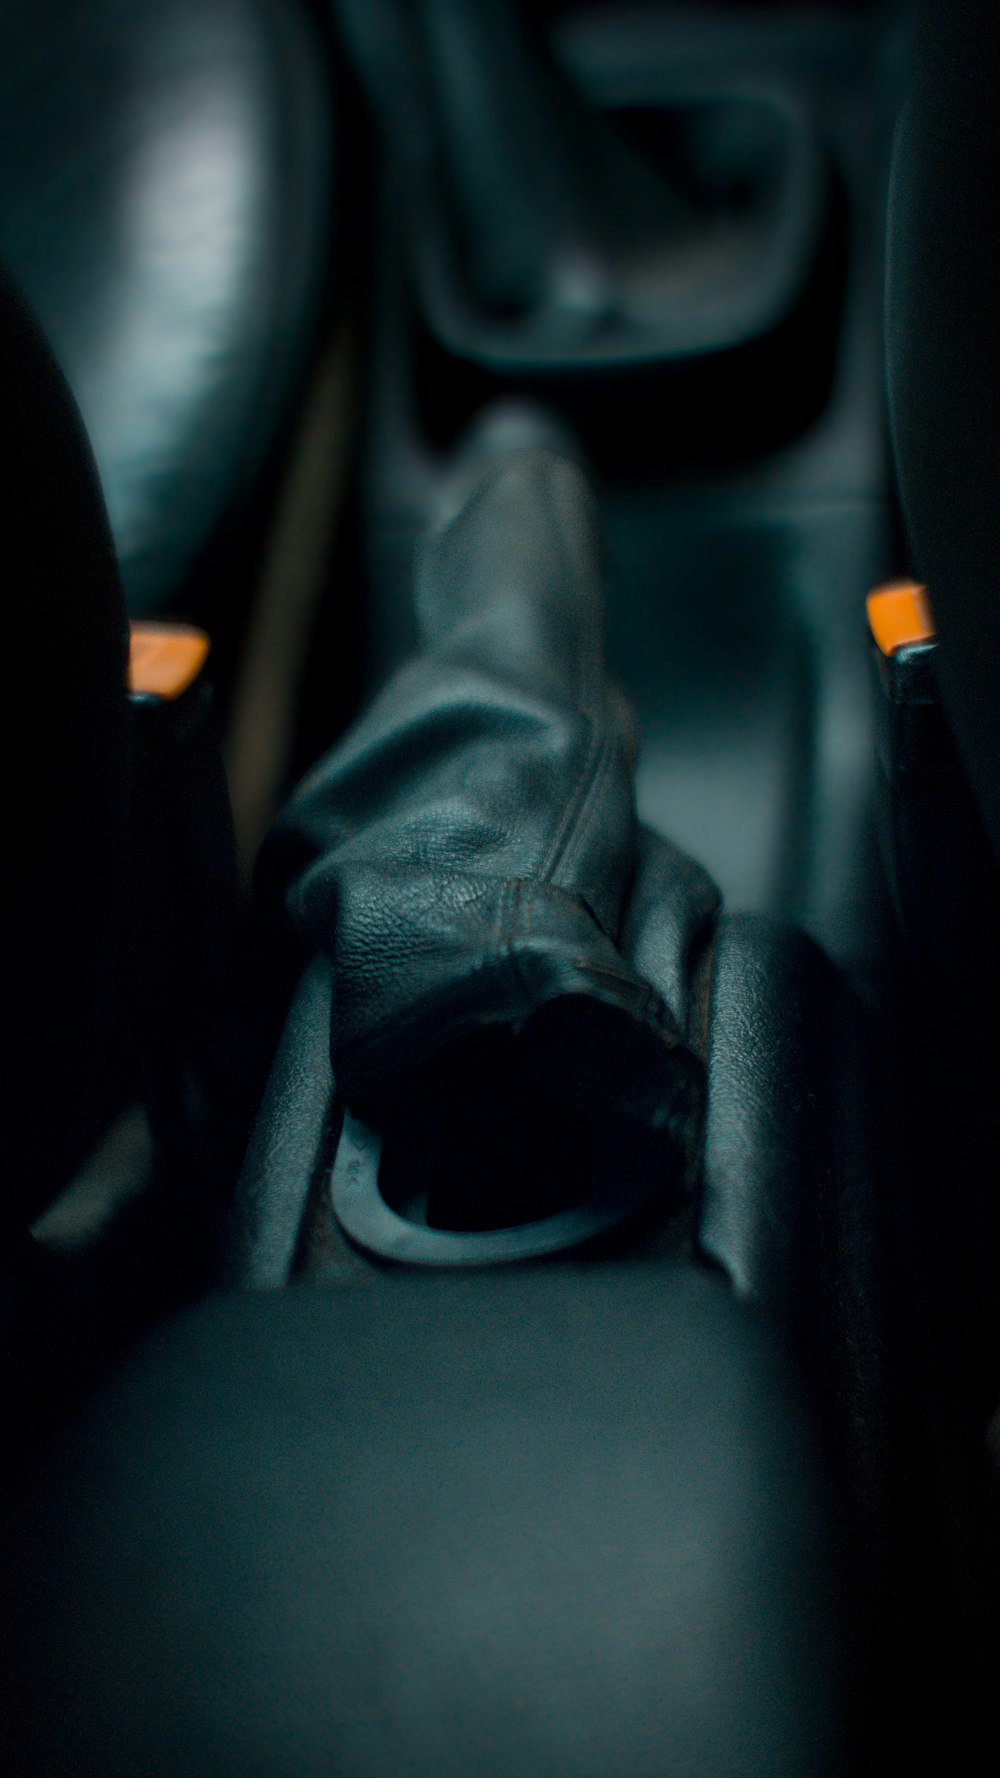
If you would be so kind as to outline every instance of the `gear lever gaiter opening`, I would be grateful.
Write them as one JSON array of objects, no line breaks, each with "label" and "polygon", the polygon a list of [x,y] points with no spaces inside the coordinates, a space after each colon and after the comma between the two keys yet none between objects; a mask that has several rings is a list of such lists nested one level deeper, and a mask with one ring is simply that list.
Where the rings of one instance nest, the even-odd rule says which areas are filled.
[{"label": "gear lever gaiter opening", "polygon": [[673,1138],[657,1132],[652,1118],[607,1115],[601,1090],[602,1054],[599,1048],[577,1077],[571,1045],[551,1047],[582,1012],[586,1024],[587,1004],[557,1005],[549,1042],[529,1027],[519,1033],[506,1028],[484,1031],[414,1071],[383,1108],[369,1113],[384,1134],[377,1186],[391,1209],[433,1229],[479,1233],[521,1226],[584,1207],[608,1172],[651,1175],[651,1188],[660,1196],[680,1173],[681,1157]]},{"label": "gear lever gaiter opening", "polygon": [[[295,924],[332,961],[331,1060],[336,1087],[349,1113],[334,1175],[335,1208],[343,1225],[366,1249],[425,1263],[462,1263],[413,1253],[408,1223],[385,1198],[407,1194],[405,1176],[430,1171],[423,1227],[470,1231],[546,1224],[545,1251],[620,1221],[654,1190],[644,1167],[630,1180],[621,1131],[631,1129],[686,1161],[697,1144],[703,1069],[684,1041],[683,1021],[620,948],[640,853],[633,787],[637,742],[632,712],[605,669],[598,537],[593,497],[578,467],[543,450],[513,451],[489,472],[456,517],[430,534],[422,553],[415,592],[423,643],[294,798],[261,854],[261,886],[278,890]],[[673,1168],[653,1168],[658,1187]]]}]

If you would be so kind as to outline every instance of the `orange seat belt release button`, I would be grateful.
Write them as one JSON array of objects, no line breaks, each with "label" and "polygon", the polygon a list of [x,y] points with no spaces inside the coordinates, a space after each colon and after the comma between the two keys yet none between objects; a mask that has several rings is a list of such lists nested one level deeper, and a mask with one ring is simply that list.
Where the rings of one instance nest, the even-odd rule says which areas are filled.
[{"label": "orange seat belt release button", "polygon": [[867,597],[867,616],[873,639],[884,656],[889,657],[905,647],[932,643],[937,638],[926,588],[917,582],[900,580],[875,588]]},{"label": "orange seat belt release button", "polygon": [[187,625],[136,620],[131,622],[127,685],[134,696],[156,697],[168,703],[178,699],[199,677],[210,650],[210,638],[201,630]]}]

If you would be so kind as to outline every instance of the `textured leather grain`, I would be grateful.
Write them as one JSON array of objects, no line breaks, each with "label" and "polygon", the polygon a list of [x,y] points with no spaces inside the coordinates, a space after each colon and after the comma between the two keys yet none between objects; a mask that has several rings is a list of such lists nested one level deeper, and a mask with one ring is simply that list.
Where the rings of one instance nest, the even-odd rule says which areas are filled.
[{"label": "textured leather grain", "polygon": [[330,232],[330,103],[322,43],[305,7],[292,0],[12,0],[0,10],[0,249],[34,305],[83,412],[104,485],[130,608],[141,615],[168,606],[219,523],[245,497],[297,384],[314,330]]},{"label": "textured leather grain", "polygon": [[260,874],[272,894],[285,892],[293,922],[334,964],[331,1052],[335,1078],[349,1103],[371,1094],[433,1055],[489,1026],[521,1029],[548,1077],[579,1101],[669,1132],[689,1148],[698,1109],[700,1069],[685,1044],[676,1014],[623,953],[619,941],[636,862],[637,828],[633,788],[636,739],[631,711],[605,670],[599,554],[592,497],[578,468],[545,452],[523,451],[494,467],[457,517],[429,536],[420,566],[415,597],[424,646],[392,679],[364,717],[307,781],[265,846]]}]

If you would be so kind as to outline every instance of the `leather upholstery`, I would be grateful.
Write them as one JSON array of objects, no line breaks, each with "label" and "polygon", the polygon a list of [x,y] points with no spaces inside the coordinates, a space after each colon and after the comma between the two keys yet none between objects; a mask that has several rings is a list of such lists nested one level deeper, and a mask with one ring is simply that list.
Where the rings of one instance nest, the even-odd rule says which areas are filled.
[{"label": "leather upholstery", "polygon": [[488,1025],[513,1027],[544,1077],[578,1102],[670,1131],[689,1153],[694,1142],[700,1072],[683,1044],[678,1019],[617,946],[636,860],[637,830],[632,782],[636,745],[632,715],[603,666],[603,619],[595,522],[588,486],[575,466],[543,452],[514,452],[489,474],[456,518],[429,536],[415,593],[424,644],[340,745],[320,764],[279,822],[260,865],[272,892],[286,890],[290,914],[303,935],[330,955],[335,970],[331,1046],[335,1078],[351,1104]]},{"label": "leather upholstery", "polygon": [[732,1303],[721,1283],[673,1264],[623,1264],[456,1277],[369,1274],[336,1288],[305,1284],[280,1294],[211,1301],[158,1333],[68,1431],[0,1523],[9,1648],[4,1672],[12,1693],[0,1769],[20,1777],[142,1778],[329,1778],[471,1778],[630,1778],[665,1770],[674,1778],[822,1777],[858,1769],[842,1751],[851,1707],[843,1679],[845,1635],[831,1578],[839,1559],[834,1516],[790,1373],[753,1313]]},{"label": "leather upholstery", "polygon": [[[601,676],[593,709],[612,749],[581,852],[555,904],[564,926],[538,927],[529,940],[532,975],[509,977],[516,932],[501,927],[504,885],[524,899],[543,875],[554,822],[580,809],[577,769],[591,743],[574,676],[584,645],[599,659],[601,622],[593,521],[582,473],[548,452],[521,450],[499,459],[458,516],[435,531],[423,551],[416,601],[425,645],[389,682],[359,725],[315,770],[272,835],[261,876],[333,971],[309,976],[238,1193],[223,1273],[231,1284],[280,1283],[297,1272],[351,1265],[326,1209],[339,1110],[384,1089],[382,1108],[413,1197],[428,1178],[427,1220],[448,1230],[495,1229],[550,1214],[549,1200],[533,1196],[526,1153],[551,1138],[562,1151],[561,1175],[576,1186],[586,1169],[574,1147],[574,1112],[666,1122],[686,1150],[688,1185],[697,1179],[693,1226],[697,1251],[783,1328],[828,1406],[840,1464],[877,1518],[884,1492],[883,1298],[871,1108],[876,1087],[869,1022],[843,976],[800,930],[764,917],[719,917],[719,896],[708,874],[660,836],[635,823],[631,719]],[[636,997],[632,1040],[603,1015],[627,987],[660,1011],[670,1069],[688,1057],[681,1080],[701,1086],[689,1058],[705,1063],[708,1099],[703,1130],[649,1047],[649,1013]],[[469,1046],[475,1032],[504,1023],[518,1032],[517,1046],[548,1101],[542,1114],[503,1051]],[[652,1241],[682,1239],[692,1221],[662,1201]],[[622,1197],[637,1166],[616,1125],[613,1174]],[[454,1145],[454,1201],[436,1196],[440,1148]],[[587,957],[615,970],[609,988],[572,980]],[[332,1069],[316,1055],[329,1017]],[[437,1052],[435,1071],[415,1066]]]},{"label": "leather upholstery", "polygon": [[29,295],[82,410],[103,481],[131,611],[144,615],[184,601],[180,589],[219,524],[245,499],[296,387],[313,336],[330,232],[330,118],[322,42],[305,6],[289,0],[12,0],[0,10],[0,251]]},{"label": "leather upholstery", "polygon": [[[340,1290],[296,1289],[269,1301],[213,1302],[158,1335],[69,1432],[4,1522],[0,1558],[10,1614],[14,1726],[4,1757],[11,1772],[273,1774],[421,1772],[632,1777],[668,1761],[677,1778],[835,1772],[847,1707],[839,1676],[833,1519],[789,1373],[753,1314],[688,1266],[621,1262],[517,1272],[499,1280],[360,1276]],[[805,946],[720,942],[710,1028],[691,976],[717,904],[705,874],[635,824],[630,719],[600,670],[594,545],[579,479],[570,467],[535,458],[510,464],[431,547],[423,567],[424,652],[307,788],[275,841],[269,866],[309,937],[332,950],[338,973],[330,1013],[334,1067],[346,1091],[365,1095],[439,1041],[442,1006],[453,1034],[499,1018],[520,1025],[552,994],[628,1015],[640,1060],[657,1059],[640,1106],[690,1140],[691,1053],[708,1050],[712,1070],[702,1240],[745,1290],[798,1313],[797,1261],[820,1240],[797,1166],[816,1163],[831,1126],[817,1107],[814,1068],[826,1059],[827,974]],[[504,1001],[507,958],[471,917],[503,883],[528,879],[557,916],[525,958],[539,972]],[[288,1151],[260,1144],[275,1181],[321,1169],[323,1137]],[[294,1250],[294,1216],[270,1220],[259,1202],[256,1229],[280,1266]],[[326,1075],[304,1079],[286,1055],[275,1091],[323,1094]],[[445,907],[438,866],[458,855],[472,882]],[[583,1078],[622,1109],[630,1082],[591,1065]],[[607,742],[608,783],[583,768],[592,736]],[[595,665],[588,709],[569,671],[588,656]],[[524,516],[501,547],[505,499]],[[593,822],[581,822],[580,788],[593,794]],[[558,831],[562,876],[545,870]],[[497,567],[510,577],[502,607],[495,599]],[[503,819],[471,819],[486,801]]]},{"label": "leather upholstery", "polygon": [[[849,1461],[869,1465],[878,1425],[881,1355],[869,1088],[872,1058],[865,1017],[845,981],[814,943],[792,927],[754,916],[718,921],[719,895],[704,871],[634,817],[632,719],[600,669],[601,621],[593,518],[582,473],[547,452],[523,450],[499,459],[458,516],[438,529],[424,548],[416,599],[425,645],[390,681],[355,730],[316,769],[280,821],[262,860],[262,879],[287,905],[302,936],[331,960],[331,1070],[322,1114],[291,1080],[296,1126],[310,1130],[297,1192],[317,1177],[313,1149],[329,1154],[334,1095],[353,1106],[438,1052],[438,1072],[421,1074],[417,1094],[445,1130],[475,1092],[476,1060],[458,1063],[455,1043],[490,1025],[508,1025],[551,1095],[550,1119],[569,1145],[569,1107],[668,1123],[702,1173],[696,1223],[701,1254],[724,1269],[736,1290],[766,1306],[842,1405],[853,1443]],[[286,1155],[290,1120],[277,1101],[266,1110],[238,1203],[226,1276],[243,1281],[274,1273],[261,1202],[287,1203],[268,1155]],[[545,880],[547,847],[584,809],[587,837],[554,895]],[[512,893],[551,902],[556,914],[525,939],[500,921]],[[708,1102],[704,1143],[670,1073],[682,1063],[681,1083],[700,1084],[688,1057],[707,1064]],[[596,752],[594,729],[604,733],[611,766],[585,801],[578,772]],[[593,652],[596,674],[589,713],[573,680],[586,648]],[[624,1052],[621,1025],[592,1015],[616,1004],[637,1026]],[[500,1052],[478,1051],[478,1068],[501,1094]],[[425,1114],[408,1106],[404,1123],[412,1152]],[[312,1018],[296,1016],[299,1043],[313,1057]],[[513,975],[510,951],[520,942],[533,973]],[[659,1030],[668,1037],[664,1070],[648,1040]],[[287,1231],[279,1241],[286,1277],[296,1264]],[[590,958],[598,964],[596,987],[575,975]],[[512,1096],[503,1115],[515,1126],[525,1111]],[[472,1170],[482,1192],[481,1153]]]}]

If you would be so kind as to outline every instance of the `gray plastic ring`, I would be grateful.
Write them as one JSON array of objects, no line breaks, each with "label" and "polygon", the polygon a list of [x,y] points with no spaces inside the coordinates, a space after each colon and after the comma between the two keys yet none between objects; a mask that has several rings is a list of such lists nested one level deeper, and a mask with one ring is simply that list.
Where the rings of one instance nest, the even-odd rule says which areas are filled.
[{"label": "gray plastic ring", "polygon": [[542,1257],[575,1248],[622,1225],[663,1192],[665,1179],[652,1169],[636,1168],[628,1179],[603,1177],[585,1203],[535,1221],[497,1230],[466,1232],[436,1229],[402,1215],[387,1203],[378,1186],[383,1142],[382,1132],[347,1112],[331,1177],[332,1208],[342,1229],[356,1246],[376,1257],[402,1264],[432,1267],[482,1267]]}]

